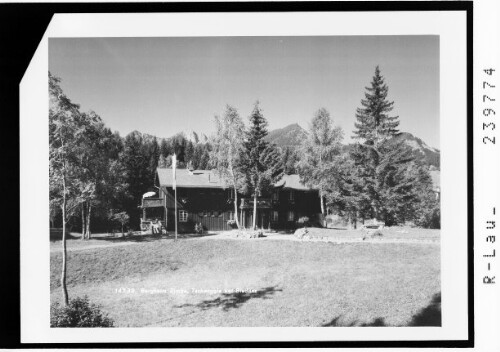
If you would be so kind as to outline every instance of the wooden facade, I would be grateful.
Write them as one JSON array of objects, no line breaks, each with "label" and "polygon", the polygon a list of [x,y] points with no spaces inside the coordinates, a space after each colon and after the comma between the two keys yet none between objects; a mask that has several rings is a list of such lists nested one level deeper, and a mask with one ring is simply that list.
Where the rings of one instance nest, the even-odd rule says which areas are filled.
[{"label": "wooden facade", "polygon": [[[238,193],[238,214],[234,214],[234,197],[233,190],[226,187],[222,184],[208,171],[199,171],[177,170],[181,172],[177,181],[177,190],[178,232],[194,232],[195,225],[201,223],[205,230],[214,231],[229,230],[233,228],[228,224],[228,220],[234,220],[237,215],[241,225],[247,228],[251,227],[253,223],[253,199]],[[318,192],[299,185],[288,187],[285,182],[274,188],[270,193],[258,198],[257,211],[257,227],[267,229],[293,229],[297,227],[297,220],[306,215],[312,222],[319,221],[320,205]],[[175,231],[175,213],[174,192],[169,174],[164,168],[157,178],[160,196],[164,205],[164,212],[165,216],[161,219],[165,224],[168,231]]]}]

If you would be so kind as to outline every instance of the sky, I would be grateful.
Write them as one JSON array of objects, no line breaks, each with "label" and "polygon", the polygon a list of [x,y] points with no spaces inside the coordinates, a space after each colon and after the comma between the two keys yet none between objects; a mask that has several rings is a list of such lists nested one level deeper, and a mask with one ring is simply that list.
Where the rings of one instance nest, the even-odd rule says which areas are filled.
[{"label": "sky", "polygon": [[355,113],[378,64],[389,88],[388,100],[395,102],[392,114],[400,117],[400,131],[412,133],[431,146],[439,149],[439,36],[329,36],[273,37],[95,38],[50,38],[49,43],[49,71],[61,79],[61,85],[66,95],[84,111],[94,110],[111,129],[119,131],[122,136],[136,130],[162,137],[169,137],[181,131],[210,134],[214,132],[213,116],[222,113],[226,104],[235,106],[246,123],[254,104],[258,100],[271,129],[281,128],[296,122],[307,130],[316,110],[323,107],[329,111],[335,124],[343,128],[345,135],[344,142],[349,142],[354,129]]}]

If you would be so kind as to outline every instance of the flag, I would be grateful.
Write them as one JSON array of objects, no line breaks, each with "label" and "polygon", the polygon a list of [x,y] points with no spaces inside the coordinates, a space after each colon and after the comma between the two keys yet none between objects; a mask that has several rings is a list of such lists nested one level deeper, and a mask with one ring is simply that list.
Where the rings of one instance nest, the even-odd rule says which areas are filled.
[{"label": "flag", "polygon": [[176,162],[177,164],[176,158],[176,154],[174,154],[172,158],[172,162],[173,178],[173,190],[177,189],[176,188]]}]

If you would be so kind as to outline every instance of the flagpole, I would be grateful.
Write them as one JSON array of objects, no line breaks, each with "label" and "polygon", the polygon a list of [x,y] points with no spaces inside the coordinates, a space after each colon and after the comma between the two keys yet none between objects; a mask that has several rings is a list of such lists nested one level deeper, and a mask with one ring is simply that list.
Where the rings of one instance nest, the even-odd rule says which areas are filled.
[{"label": "flagpole", "polygon": [[172,162],[173,170],[173,179],[174,199],[174,210],[175,230],[175,240],[177,240],[178,229],[177,226],[177,200],[176,193],[177,195],[176,186],[176,166],[177,162],[176,158],[176,154],[174,153]]},{"label": "flagpole", "polygon": [[177,226],[177,206],[176,187],[174,190],[174,195],[175,211],[175,240],[177,240],[177,235],[178,231]]}]

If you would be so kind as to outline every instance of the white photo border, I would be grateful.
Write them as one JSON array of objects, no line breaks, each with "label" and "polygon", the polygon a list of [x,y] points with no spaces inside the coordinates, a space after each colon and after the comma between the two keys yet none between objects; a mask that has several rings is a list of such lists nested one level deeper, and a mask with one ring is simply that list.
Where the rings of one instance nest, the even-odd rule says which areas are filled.
[{"label": "white photo border", "polygon": [[[468,340],[468,217],[467,100],[467,11],[456,11],[325,12],[217,13],[186,13],[58,14],[54,16],[21,83],[20,149],[21,163],[21,343],[175,342],[300,341],[425,341]],[[168,328],[54,329],[49,327],[50,290],[50,270],[48,190],[48,38],[65,37],[147,37],[264,36],[334,36],[338,35],[438,35],[440,39],[440,139],[441,161],[441,249],[442,327],[363,327],[311,328]],[[36,170],[36,176],[27,170]]]}]

